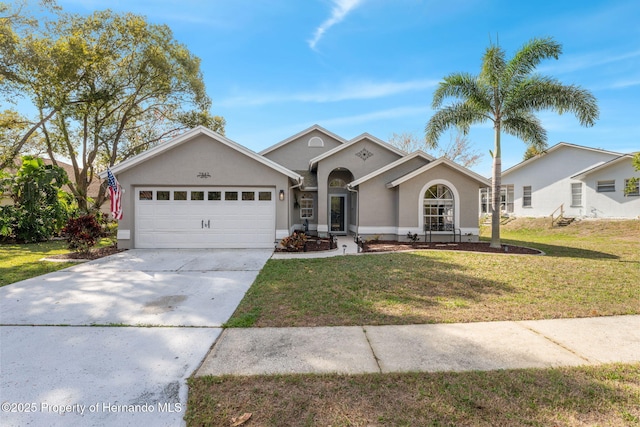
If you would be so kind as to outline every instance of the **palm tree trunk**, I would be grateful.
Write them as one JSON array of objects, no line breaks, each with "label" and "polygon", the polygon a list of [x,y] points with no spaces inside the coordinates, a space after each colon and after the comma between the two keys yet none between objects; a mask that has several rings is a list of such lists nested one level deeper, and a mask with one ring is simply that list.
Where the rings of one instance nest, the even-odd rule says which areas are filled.
[{"label": "palm tree trunk", "polygon": [[493,156],[492,196],[492,202],[491,206],[492,212],[492,217],[491,240],[490,247],[495,248],[501,248],[500,235],[501,203],[501,157],[500,134],[501,131],[499,122],[496,122],[494,127],[495,133],[495,144]]}]

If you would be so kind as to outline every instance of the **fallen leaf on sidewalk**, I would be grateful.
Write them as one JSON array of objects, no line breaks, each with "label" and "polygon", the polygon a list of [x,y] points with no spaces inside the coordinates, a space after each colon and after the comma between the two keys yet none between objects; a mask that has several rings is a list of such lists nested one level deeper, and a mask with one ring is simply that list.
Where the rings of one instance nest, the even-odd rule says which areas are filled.
[{"label": "fallen leaf on sidewalk", "polygon": [[252,414],[253,413],[244,413],[242,416],[238,417],[233,417],[231,420],[232,424],[231,427],[235,427],[239,426],[243,424],[251,418]]}]

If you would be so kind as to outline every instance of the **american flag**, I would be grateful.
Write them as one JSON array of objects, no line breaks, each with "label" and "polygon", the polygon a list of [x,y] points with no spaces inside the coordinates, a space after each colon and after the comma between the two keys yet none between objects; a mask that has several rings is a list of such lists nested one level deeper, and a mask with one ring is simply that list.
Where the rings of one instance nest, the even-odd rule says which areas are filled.
[{"label": "american flag", "polygon": [[107,173],[109,190],[110,194],[111,204],[111,211],[114,219],[121,220],[123,216],[121,201],[121,196],[122,192],[120,184],[112,173],[108,167],[107,169]]}]

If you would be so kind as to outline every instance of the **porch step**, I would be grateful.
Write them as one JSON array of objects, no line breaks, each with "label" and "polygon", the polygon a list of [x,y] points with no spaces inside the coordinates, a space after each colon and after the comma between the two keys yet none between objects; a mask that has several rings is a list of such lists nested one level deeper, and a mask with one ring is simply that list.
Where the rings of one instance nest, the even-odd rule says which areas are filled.
[{"label": "porch step", "polygon": [[[500,221],[501,225],[504,225],[514,220],[516,218],[509,216],[502,216]],[[487,226],[491,226],[492,222],[492,220],[491,215],[487,215],[483,218],[482,225]]]},{"label": "porch step", "polygon": [[560,227],[565,227],[569,225],[575,221],[575,217],[561,217],[560,219],[556,221],[556,225]]}]

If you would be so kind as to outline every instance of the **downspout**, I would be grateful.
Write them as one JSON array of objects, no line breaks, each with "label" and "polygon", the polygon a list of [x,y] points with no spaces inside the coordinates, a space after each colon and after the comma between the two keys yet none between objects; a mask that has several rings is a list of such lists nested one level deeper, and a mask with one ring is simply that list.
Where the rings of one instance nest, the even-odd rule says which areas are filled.
[{"label": "downspout", "polygon": [[[360,250],[359,241],[359,195],[358,190],[353,189],[350,185],[347,185],[346,187],[348,191],[352,192],[356,194],[356,234],[354,238],[354,240],[358,246],[358,251]],[[347,227],[348,229],[348,225],[347,223]]]}]

